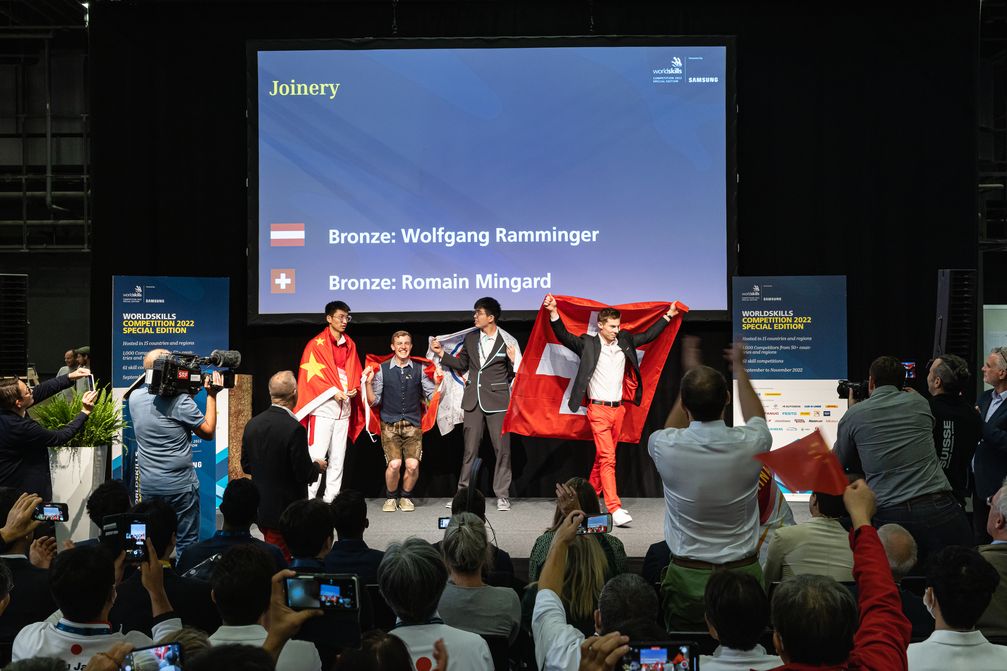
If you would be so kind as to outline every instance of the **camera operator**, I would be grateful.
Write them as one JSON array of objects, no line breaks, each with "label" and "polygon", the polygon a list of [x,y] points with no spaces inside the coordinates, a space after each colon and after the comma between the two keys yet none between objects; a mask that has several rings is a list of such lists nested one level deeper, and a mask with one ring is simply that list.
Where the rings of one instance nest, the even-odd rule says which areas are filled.
[{"label": "camera operator", "polygon": [[67,374],[44,382],[31,389],[22,381],[16,378],[0,380],[0,486],[12,486],[24,491],[37,493],[46,502],[52,498],[48,448],[64,444],[82,428],[92,410],[98,395],[94,390],[83,394],[81,413],[59,430],[50,430],[42,427],[26,414],[28,408],[65,389],[71,388],[75,381],[90,376],[90,370],[82,366]]},{"label": "camera operator", "polygon": [[971,531],[964,511],[952,495],[952,488],[938,461],[933,438],[934,419],[927,401],[913,390],[902,391],[906,378],[906,371],[899,360],[890,356],[881,356],[870,365],[868,384],[869,398],[856,403],[851,392],[849,409],[839,422],[834,451],[840,462],[848,472],[862,469],[867,481],[877,498],[876,524],[898,523],[907,529],[919,544],[918,560],[921,566],[932,553],[947,545],[970,545]]},{"label": "camera operator", "polygon": [[931,395],[930,407],[935,420],[933,432],[936,450],[941,468],[951,484],[954,497],[963,507],[968,493],[968,470],[977,444],[981,437],[981,420],[979,414],[963,395],[969,379],[968,365],[962,358],[952,354],[946,354],[933,360],[928,370],[927,381],[928,390]]},{"label": "camera operator", "polygon": [[[165,500],[177,514],[178,522],[176,550],[180,555],[185,548],[198,541],[200,504],[198,479],[192,460],[191,433],[207,440],[213,439],[216,426],[216,396],[223,382],[221,374],[215,371],[211,377],[205,377],[204,382],[207,393],[205,417],[191,396],[185,392],[167,398],[153,393],[144,384],[130,394],[128,399],[130,415],[137,442],[139,475],[139,496],[144,499],[153,498]],[[153,369],[157,360],[170,354],[167,350],[154,349],[144,357],[144,371]]]}]

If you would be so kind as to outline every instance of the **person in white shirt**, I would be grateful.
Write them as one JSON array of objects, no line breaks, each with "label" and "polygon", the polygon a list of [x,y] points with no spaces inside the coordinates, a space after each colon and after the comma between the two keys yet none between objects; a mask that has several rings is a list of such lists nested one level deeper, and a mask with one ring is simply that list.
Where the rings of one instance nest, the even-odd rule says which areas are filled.
[{"label": "person in white shirt", "polygon": [[907,655],[909,671],[969,671],[981,669],[1007,669],[1007,646],[991,644],[975,626],[987,607],[1000,580],[999,574],[975,549],[958,546],[949,546],[932,555],[924,601],[935,620],[935,631],[925,641],[908,645]]},{"label": "person in white shirt", "polygon": [[[49,620],[28,625],[21,630],[13,642],[12,661],[40,657],[55,657],[63,660],[70,666],[83,668],[93,656],[106,650],[118,643],[128,643],[136,647],[153,646],[153,640],[138,630],[125,633],[112,630],[108,622],[108,616],[115,599],[116,566],[108,550],[100,545],[66,550],[57,555],[50,568],[50,587],[59,611]],[[150,596],[153,619],[153,636],[156,640],[182,628],[181,620],[175,615],[164,589],[163,568],[148,538],[146,542],[150,559],[140,565],[142,583]]]},{"label": "person in white shirt", "polygon": [[800,524],[778,529],[770,543],[763,571],[766,586],[799,574],[812,574],[829,576],[840,582],[852,582],[853,555],[849,546],[848,533],[838,520],[847,514],[841,496],[816,492],[811,495],[809,502],[810,519]]},{"label": "person in white shirt", "polygon": [[[272,557],[260,548],[252,545],[238,545],[227,550],[216,563],[210,582],[211,595],[224,624],[208,639],[214,645],[241,644],[255,646],[263,646],[271,632],[263,625],[268,621],[272,624],[272,619],[268,617],[274,586],[275,563]],[[276,663],[276,671],[320,671],[322,664],[318,651],[312,643],[299,640],[290,640],[283,646]]]},{"label": "person in white shirt", "polygon": [[550,551],[540,575],[532,619],[532,630],[537,664],[540,671],[576,671],[580,669],[610,668],[630,650],[626,644],[630,640],[666,640],[669,635],[657,624],[658,604],[654,588],[641,577],[633,574],[623,574],[610,579],[602,590],[594,616],[596,635],[586,639],[580,630],[568,623],[561,594],[569,549],[585,513],[574,510],[565,517],[557,528]]},{"label": "person in white shirt", "polygon": [[703,596],[707,579],[714,570],[731,569],[746,572],[761,580],[763,576],[758,561],[759,521],[757,494],[761,463],[752,457],[770,450],[772,439],[765,420],[763,407],[753,388],[744,365],[744,350],[737,344],[727,354],[733,366],[744,425],[727,427],[722,417],[731,400],[727,382],[721,372],[700,364],[698,338],[683,339],[683,366],[687,371],[681,382],[679,397],[666,422],[666,428],[652,433],[647,448],[662,479],[666,506],[665,538],[672,556],[662,584],[666,626],[673,631],[704,626]]},{"label": "person in white shirt", "polygon": [[492,671],[494,665],[487,643],[481,636],[449,626],[439,617],[437,606],[447,583],[448,572],[441,554],[427,541],[417,538],[410,538],[402,543],[393,543],[388,547],[378,568],[377,576],[380,593],[397,618],[397,623],[391,633],[405,642],[416,669],[434,668],[434,644],[441,639],[450,652],[452,668],[474,671]]},{"label": "person in white shirt", "polygon": [[767,654],[765,648],[758,641],[768,627],[770,612],[769,600],[759,581],[747,574],[731,571],[719,571],[710,576],[705,591],[706,622],[710,635],[721,643],[711,655],[701,655],[699,668],[705,671],[759,671],[776,668],[783,663],[779,656]]}]

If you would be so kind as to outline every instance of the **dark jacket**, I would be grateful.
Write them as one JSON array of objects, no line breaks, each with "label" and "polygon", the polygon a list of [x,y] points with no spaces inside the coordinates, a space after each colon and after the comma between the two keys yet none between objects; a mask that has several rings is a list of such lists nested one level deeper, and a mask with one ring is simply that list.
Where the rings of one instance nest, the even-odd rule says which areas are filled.
[{"label": "dark jacket", "polygon": [[[52,497],[48,449],[65,443],[80,430],[87,418],[83,411],[67,424],[58,430],[45,429],[27,414],[23,417],[12,411],[0,410],[0,486],[14,487],[23,492],[36,493],[48,502]],[[73,385],[68,376],[64,375],[41,383],[33,389],[34,404],[40,403],[51,396]]]},{"label": "dark jacket", "polygon": [[972,458],[981,435],[982,420],[970,402],[960,396],[951,394],[940,394],[930,399],[930,408],[935,420],[933,432],[935,447],[940,465],[951,485],[955,498],[963,505],[968,492],[968,474]]},{"label": "dark jacket", "polygon": [[462,398],[462,409],[469,412],[479,409],[486,413],[505,412],[508,406],[510,397],[510,384],[514,377],[513,365],[506,351],[506,345],[499,329],[487,360],[480,365],[479,343],[483,333],[479,330],[474,330],[465,336],[462,349],[455,356],[445,351],[441,357],[441,362],[444,367],[461,372],[469,372]]},{"label": "dark jacket", "polygon": [[[975,493],[981,501],[992,495],[1002,486],[1004,478],[1007,474],[1007,401],[1004,401],[988,421],[983,420],[981,440],[976,448],[974,459],[974,471]],[[978,404],[980,417],[984,419],[992,401],[992,390],[986,390],[981,396]]]},{"label": "dark jacket", "polygon": [[[549,321],[553,331],[560,343],[577,354],[581,358],[568,404],[570,411],[577,412],[586,396],[590,381],[597,366],[601,349],[600,335],[585,334],[578,336],[572,335],[566,328],[561,318]],[[630,402],[638,406],[642,399],[643,393],[636,347],[649,343],[660,335],[670,322],[662,316],[642,334],[634,334],[627,331],[620,331],[617,336],[617,341],[624,354],[629,367],[628,374],[632,376],[636,384],[633,398]]]},{"label": "dark jacket", "polygon": [[307,432],[304,427],[283,408],[272,406],[264,412],[252,418],[245,427],[242,439],[241,465],[244,472],[250,474],[260,493],[260,503],[258,511],[258,524],[259,528],[278,529],[281,515],[290,503],[307,498],[307,485],[315,480],[319,473],[308,452]]},{"label": "dark jacket", "polygon": [[[164,588],[173,609],[184,625],[198,628],[210,635],[221,625],[220,617],[210,595],[210,587],[208,583],[179,576],[173,569],[164,568]],[[140,570],[136,572],[117,586],[116,590],[117,598],[108,616],[114,631],[122,627],[123,632],[138,630],[150,636],[153,623],[149,594],[142,584]]]},{"label": "dark jacket", "polygon": [[362,586],[377,583],[377,569],[384,555],[382,551],[369,548],[363,539],[343,539],[335,542],[330,551],[324,559],[324,570],[329,573],[354,574],[358,576]]},{"label": "dark jacket", "polygon": [[14,586],[12,590],[10,603],[0,619],[0,643],[10,645],[23,627],[47,619],[57,608],[48,586],[48,571],[34,567],[24,555],[8,556],[2,558],[12,572]]},{"label": "dark jacket", "polygon": [[186,547],[176,564],[176,569],[179,574],[183,574],[197,565],[215,555],[222,554],[232,547],[239,545],[253,545],[263,550],[273,558],[277,571],[287,568],[287,563],[280,549],[270,544],[255,538],[248,531],[242,532],[218,530],[211,538]]}]

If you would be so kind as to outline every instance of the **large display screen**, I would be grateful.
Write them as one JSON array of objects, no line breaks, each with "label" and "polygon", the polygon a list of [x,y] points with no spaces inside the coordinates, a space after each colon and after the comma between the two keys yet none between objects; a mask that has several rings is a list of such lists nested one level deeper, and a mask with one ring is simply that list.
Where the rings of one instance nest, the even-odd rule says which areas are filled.
[{"label": "large display screen", "polygon": [[328,301],[343,300],[358,314],[412,317],[467,312],[479,296],[496,296],[505,311],[536,310],[547,293],[583,296],[611,304],[676,298],[696,310],[726,311],[733,181],[728,44],[723,41],[642,44],[585,39],[560,42],[517,40],[481,43],[438,40],[418,48],[373,48],[375,43],[347,43],[338,48],[251,44],[250,175],[250,317],[252,321],[316,320]]}]

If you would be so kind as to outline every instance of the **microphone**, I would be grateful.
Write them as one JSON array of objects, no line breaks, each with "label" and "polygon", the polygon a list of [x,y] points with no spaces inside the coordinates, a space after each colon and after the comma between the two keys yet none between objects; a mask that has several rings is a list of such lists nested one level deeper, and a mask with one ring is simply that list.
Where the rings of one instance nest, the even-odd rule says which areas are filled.
[{"label": "microphone", "polygon": [[208,358],[209,362],[215,366],[225,368],[237,368],[241,362],[241,355],[239,351],[233,350],[213,350]]}]

